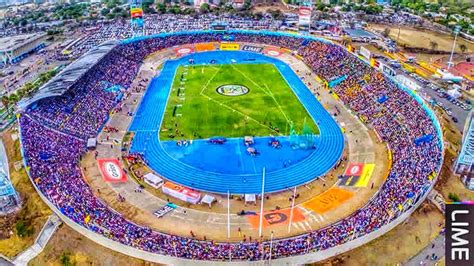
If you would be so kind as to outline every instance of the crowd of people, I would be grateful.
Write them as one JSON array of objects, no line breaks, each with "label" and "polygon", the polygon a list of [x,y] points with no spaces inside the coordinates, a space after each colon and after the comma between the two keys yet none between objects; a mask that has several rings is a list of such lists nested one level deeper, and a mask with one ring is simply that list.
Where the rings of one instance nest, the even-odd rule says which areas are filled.
[{"label": "crowd of people", "polygon": [[[154,253],[190,259],[205,260],[254,260],[267,259],[270,255],[270,243],[258,239],[239,243],[216,243],[211,240],[202,240],[160,233],[127,220],[94,196],[91,189],[83,179],[78,161],[86,151],[85,146],[87,138],[95,136],[107,119],[107,115],[118,103],[113,93],[105,91],[102,85],[104,81],[128,90],[142,60],[149,54],[164,48],[182,44],[220,41],[225,33],[188,34],[144,39],[120,44],[89,71],[62,96],[39,101],[28,108],[19,116],[22,145],[30,177],[42,192],[63,214],[82,226],[97,233],[123,244]],[[439,171],[442,159],[441,145],[433,122],[419,103],[394,83],[337,45],[292,36],[236,33],[232,35],[236,41],[259,43],[284,47],[297,52],[319,77],[327,81],[345,77],[342,82],[330,89],[387,143],[392,153],[392,167],[386,181],[376,196],[362,208],[338,222],[327,227],[292,238],[273,240],[271,258],[278,258],[304,254],[337,246],[386,226],[413,205],[427,190],[431,184],[430,176]],[[430,140],[415,144],[415,140],[428,135],[433,136]]]},{"label": "crowd of people", "polygon": [[[219,24],[228,29],[267,30],[276,30],[280,29],[284,20],[277,20],[268,15],[260,19],[256,19],[237,16],[230,14],[217,15],[213,14],[203,14],[198,17],[187,15],[162,14],[160,15],[147,15],[144,21],[144,35],[148,36],[162,33],[184,31],[208,29],[212,29],[213,25]],[[117,40],[131,38],[132,34],[131,25],[129,20],[116,20],[112,21],[105,21],[96,25],[87,32],[84,37],[80,39],[69,48],[72,52],[71,56],[76,57],[82,54],[89,49],[109,40]]]}]

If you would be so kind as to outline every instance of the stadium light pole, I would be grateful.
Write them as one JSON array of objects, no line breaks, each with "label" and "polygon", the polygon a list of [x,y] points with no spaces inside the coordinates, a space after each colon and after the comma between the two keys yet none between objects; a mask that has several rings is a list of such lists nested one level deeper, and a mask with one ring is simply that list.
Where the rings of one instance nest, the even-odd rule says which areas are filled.
[{"label": "stadium light pole", "polygon": [[292,224],[293,216],[294,206],[295,202],[296,190],[296,185],[294,188],[293,194],[292,203],[290,211],[290,218],[288,226],[288,233],[290,233]]},{"label": "stadium light pole", "polygon": [[259,223],[259,235],[261,238],[262,234],[262,230],[263,216],[264,198],[264,194],[265,176],[265,167],[263,168],[262,177],[262,183],[261,200],[260,216]]},{"label": "stadium light pole", "polygon": [[460,26],[456,25],[454,29],[454,32],[455,36],[453,44],[451,53],[450,58],[447,64],[448,65],[447,68],[449,70],[453,64],[453,62],[452,61],[455,48],[457,37],[460,31]]},{"label": "stadium light pole", "polygon": [[230,193],[228,189],[227,198],[227,214],[228,217],[227,221],[228,219],[227,233],[227,237],[230,238]]},{"label": "stadium light pole", "polygon": [[272,254],[273,242],[273,237],[274,233],[275,232],[271,231],[270,240],[269,258],[269,265],[271,265]]}]

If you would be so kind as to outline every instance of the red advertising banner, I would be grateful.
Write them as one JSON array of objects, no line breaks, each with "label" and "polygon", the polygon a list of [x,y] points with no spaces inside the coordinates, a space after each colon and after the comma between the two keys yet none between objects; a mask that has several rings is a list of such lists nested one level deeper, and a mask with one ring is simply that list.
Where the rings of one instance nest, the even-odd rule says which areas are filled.
[{"label": "red advertising banner", "polygon": [[362,163],[350,163],[344,174],[344,176],[355,176],[357,177],[361,176],[364,166],[364,164]]},{"label": "red advertising banner", "polygon": [[179,47],[175,49],[176,56],[181,56],[189,54],[194,52],[194,51],[193,47],[189,46],[181,46],[183,47]]},{"label": "red advertising banner", "polygon": [[99,168],[99,169],[104,180],[104,181],[109,182],[115,183],[120,182],[126,182],[127,178],[125,173],[121,167],[119,161],[116,159],[99,159],[97,160]]},{"label": "red advertising banner", "polygon": [[267,47],[264,49],[264,53],[267,55],[277,57],[281,55],[282,53],[282,52],[279,48],[275,47]]}]

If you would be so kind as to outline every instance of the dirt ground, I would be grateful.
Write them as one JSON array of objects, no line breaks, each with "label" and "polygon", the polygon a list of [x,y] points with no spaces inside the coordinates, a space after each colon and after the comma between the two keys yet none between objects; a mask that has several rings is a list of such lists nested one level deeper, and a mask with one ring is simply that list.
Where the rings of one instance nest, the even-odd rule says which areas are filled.
[{"label": "dirt ground", "polygon": [[[314,195],[318,195],[332,187],[338,180],[337,176],[341,175],[345,169],[345,164],[341,164],[341,166],[332,171],[321,179],[314,180],[303,187],[300,187],[297,194],[299,195],[295,200],[295,206],[311,199]],[[217,213],[227,213],[227,199],[226,195],[210,193],[205,193],[215,197],[217,201],[210,210],[207,205],[193,204],[173,199],[173,203],[179,206],[202,211]],[[266,194],[271,199],[264,202],[264,210],[273,210],[278,206],[281,208],[290,208],[292,203],[289,199],[293,194],[293,189],[288,189],[288,190],[277,193]],[[235,213],[244,209],[248,211],[260,211],[260,204],[247,204],[240,198],[234,197],[231,204],[231,213]],[[170,196],[163,193],[161,189],[156,189],[145,183],[142,179],[138,179],[133,176],[136,182],[144,186],[146,190],[155,196],[164,200],[170,199]],[[142,174],[153,172],[148,167],[143,166],[139,169]]]},{"label": "dirt ground", "polygon": [[[398,41],[399,45],[405,44],[409,47],[415,47],[422,48],[431,49],[430,42],[434,41],[438,43],[436,50],[450,52],[452,48],[454,37],[448,34],[432,31],[430,31],[408,27],[400,27],[400,36]],[[398,28],[385,25],[375,24],[371,24],[370,27],[376,31],[383,32],[385,28],[389,28],[391,30],[389,36],[392,40],[397,41],[398,37]],[[459,46],[461,44],[466,45],[467,49],[465,53],[474,53],[474,43],[471,43],[459,37],[457,40],[455,51],[461,53]]]},{"label": "dirt ground", "polygon": [[461,134],[452,123],[452,121],[444,116],[441,120],[444,129],[444,133],[445,139],[448,143],[445,153],[445,159],[443,167],[441,172],[440,177],[435,187],[443,196],[447,201],[449,193],[453,193],[457,195],[460,199],[462,201],[474,200],[474,192],[467,189],[461,182],[459,177],[453,174],[452,170],[454,163],[461,148]]},{"label": "dirt ground", "polygon": [[55,233],[42,253],[31,261],[29,265],[31,266],[54,265],[67,265],[63,262],[68,258],[71,265],[119,265],[138,266],[159,265],[130,257],[111,250],[99,245],[78,233],[66,225],[63,224],[59,230]]},{"label": "dirt ground", "polygon": [[373,241],[368,244],[321,263],[314,265],[396,265],[404,262],[419,252],[433,240],[437,236],[444,225],[444,217],[434,206],[424,203],[414,214],[403,223],[398,226],[394,229],[383,236]]},{"label": "dirt ground", "polygon": [[[0,220],[1,224],[0,231],[6,235],[10,235],[9,238],[0,239],[0,253],[11,258],[15,256],[23,250],[33,244],[34,241],[48,217],[52,212],[40,198],[36,192],[27,175],[24,168],[19,171],[15,171],[13,167],[14,163],[21,160],[21,156],[19,146],[19,140],[13,141],[11,137],[12,131],[10,130],[2,134],[2,138],[6,149],[9,160],[10,172],[10,178],[17,192],[19,193],[23,203],[22,209],[17,213],[7,218]],[[18,236],[15,226],[21,220],[26,226],[26,230],[31,232],[29,235],[22,237]]]}]

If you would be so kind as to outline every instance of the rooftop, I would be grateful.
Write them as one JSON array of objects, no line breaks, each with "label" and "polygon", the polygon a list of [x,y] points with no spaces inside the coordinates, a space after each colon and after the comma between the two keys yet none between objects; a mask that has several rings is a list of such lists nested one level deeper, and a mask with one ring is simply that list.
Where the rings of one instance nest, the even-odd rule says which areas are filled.
[{"label": "rooftop", "polygon": [[9,51],[13,50],[31,41],[44,36],[45,35],[47,34],[43,33],[34,33],[32,34],[25,34],[0,38],[0,52]]},{"label": "rooftop", "polygon": [[22,101],[18,104],[20,108],[25,108],[31,104],[39,100],[50,97],[59,96],[63,94],[84,74],[119,43],[118,41],[109,41],[93,48],[65,68],[53,78],[39,88],[38,92],[30,98]]}]

